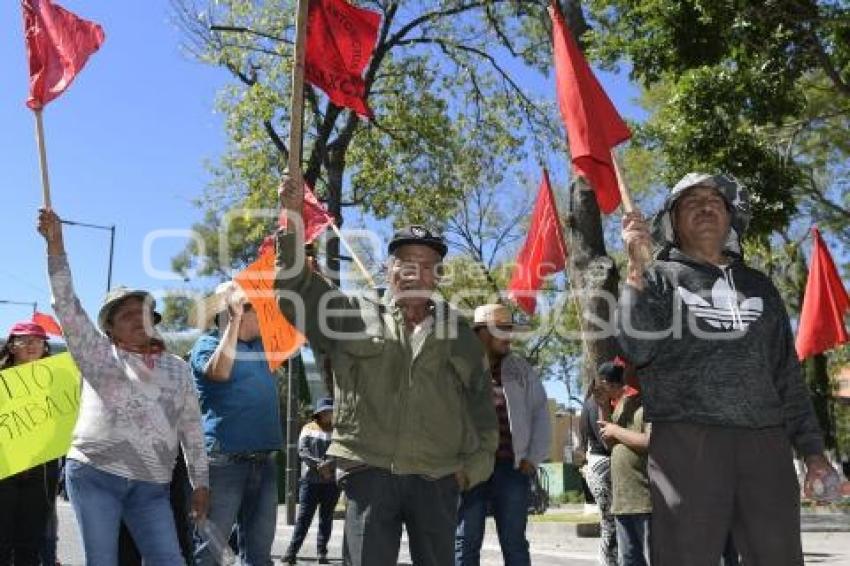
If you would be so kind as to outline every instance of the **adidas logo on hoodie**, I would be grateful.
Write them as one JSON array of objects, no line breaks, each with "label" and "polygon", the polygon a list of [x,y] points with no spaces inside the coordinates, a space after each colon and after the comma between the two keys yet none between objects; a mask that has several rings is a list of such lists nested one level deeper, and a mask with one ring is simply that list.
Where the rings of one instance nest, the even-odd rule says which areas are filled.
[{"label": "adidas logo on hoodie", "polygon": [[749,325],[758,319],[763,313],[763,299],[759,297],[745,298],[739,301],[740,295],[735,288],[731,275],[731,270],[722,269],[724,276],[717,279],[711,289],[709,297],[705,298],[680,286],[677,288],[677,292],[692,314],[713,328],[723,332],[730,331],[745,331]]}]

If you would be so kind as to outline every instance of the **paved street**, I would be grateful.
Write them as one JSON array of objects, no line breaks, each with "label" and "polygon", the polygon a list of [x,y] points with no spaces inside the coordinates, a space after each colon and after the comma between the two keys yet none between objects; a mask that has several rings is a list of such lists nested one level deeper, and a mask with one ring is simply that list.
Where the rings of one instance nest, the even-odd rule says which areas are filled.
[{"label": "paved street", "polygon": [[[532,565],[537,566],[591,566],[596,564],[595,555],[598,539],[576,537],[574,525],[565,523],[530,523],[528,532],[532,551]],[[824,515],[805,517],[803,523],[803,538],[806,564],[845,566],[850,564],[850,516]],[[59,502],[60,535],[59,556],[64,566],[80,566],[84,564],[73,513],[68,502]],[[489,522],[482,555],[482,566],[494,566],[502,564],[494,526]],[[282,556],[292,529],[284,525],[284,507],[279,507],[278,531],[273,551],[276,560]],[[301,563],[307,565],[316,564],[315,531],[312,529],[301,555]],[[335,522],[330,550],[336,564],[340,563],[342,532],[342,520]],[[400,565],[411,565],[405,538],[402,543]],[[812,528],[834,532],[807,532]]]}]

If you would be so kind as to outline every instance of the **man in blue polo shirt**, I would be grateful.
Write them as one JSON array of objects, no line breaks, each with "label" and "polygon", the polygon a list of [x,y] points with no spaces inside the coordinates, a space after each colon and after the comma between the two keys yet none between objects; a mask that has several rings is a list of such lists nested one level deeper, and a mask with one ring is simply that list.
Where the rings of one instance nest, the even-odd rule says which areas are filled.
[{"label": "man in blue polo shirt", "polygon": [[215,329],[200,338],[191,350],[190,361],[199,393],[210,472],[211,504],[207,520],[212,528],[196,529],[195,561],[198,566],[211,566],[218,563],[216,548],[222,541],[210,541],[210,531],[226,540],[236,523],[240,558],[246,566],[271,565],[270,555],[275,533],[278,502],[275,455],[283,444],[276,377],[269,369],[259,332],[257,316],[243,291],[232,281],[219,286],[204,308],[206,316],[194,316],[205,328],[215,322]]}]

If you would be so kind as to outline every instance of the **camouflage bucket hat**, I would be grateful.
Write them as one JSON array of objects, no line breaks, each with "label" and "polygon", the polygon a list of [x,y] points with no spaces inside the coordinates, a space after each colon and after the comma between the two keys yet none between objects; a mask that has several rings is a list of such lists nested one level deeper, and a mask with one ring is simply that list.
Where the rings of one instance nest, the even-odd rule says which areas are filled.
[{"label": "camouflage bucket hat", "polygon": [[676,203],[686,191],[692,188],[699,187],[707,187],[714,188],[724,200],[730,213],[731,231],[723,250],[741,257],[740,240],[746,232],[751,218],[751,212],[748,194],[742,185],[731,176],[693,172],[687,174],[672,188],[670,193],[665,200],[663,207],[654,217],[652,223],[652,235],[656,243],[661,249],[661,253],[676,245],[676,237],[673,227],[671,214]]}]

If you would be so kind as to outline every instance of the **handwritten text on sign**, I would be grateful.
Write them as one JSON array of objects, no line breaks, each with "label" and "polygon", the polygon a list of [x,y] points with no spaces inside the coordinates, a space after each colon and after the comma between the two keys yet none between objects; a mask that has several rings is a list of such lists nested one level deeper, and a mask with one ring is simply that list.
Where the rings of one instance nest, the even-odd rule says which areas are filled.
[{"label": "handwritten text on sign", "polygon": [[70,447],[71,435],[77,418],[80,395],[80,374],[70,355],[65,353],[13,367],[0,372],[0,479],[64,455]]},{"label": "handwritten text on sign", "polygon": [[262,340],[270,369],[274,371],[298,349],[304,344],[305,340],[298,330],[288,322],[279,310],[275,297],[273,287],[275,272],[275,254],[272,249],[264,253],[244,270],[235,276],[235,281],[241,286],[257,313]]}]

